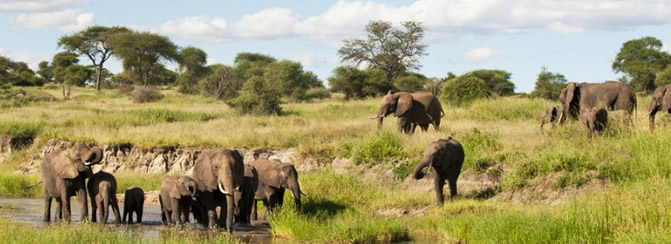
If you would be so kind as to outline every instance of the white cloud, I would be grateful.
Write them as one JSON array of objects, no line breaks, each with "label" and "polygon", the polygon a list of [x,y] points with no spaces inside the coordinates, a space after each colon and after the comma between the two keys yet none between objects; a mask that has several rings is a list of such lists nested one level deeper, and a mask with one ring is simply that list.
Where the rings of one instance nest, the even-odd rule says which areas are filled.
[{"label": "white cloud", "polygon": [[270,9],[265,9],[253,14],[244,15],[241,19],[234,24],[233,31],[234,36],[245,38],[271,38],[285,36],[293,34],[293,29],[299,22],[298,16],[293,13],[290,9],[280,8],[268,8]]},{"label": "white cloud", "polygon": [[220,64],[218,63],[221,63],[217,60],[219,59],[213,58],[208,57],[206,60],[206,65]]},{"label": "white cloud", "polygon": [[71,32],[72,31],[77,31],[94,24],[94,13],[82,13],[82,11],[78,9],[67,9],[67,10],[52,12],[33,13],[27,14],[19,14],[9,19],[9,23],[15,28],[24,29],[32,29],[55,28],[61,31]]},{"label": "white cloud", "polygon": [[4,56],[8,57],[14,61],[19,61],[27,63],[31,69],[36,70],[38,67],[39,62],[46,60],[50,61],[54,54],[54,53],[39,52],[31,51],[26,51],[6,52],[2,49],[0,49],[0,53]]},{"label": "white cloud", "polygon": [[301,63],[304,67],[315,67],[318,63],[315,58],[315,54],[314,53],[310,53],[308,54],[304,54],[293,57],[291,60]]},{"label": "white cloud", "polygon": [[203,16],[195,16],[193,17],[186,17],[181,19],[164,22],[159,28],[160,32],[167,34],[174,35],[187,38],[191,38],[204,41],[215,42],[220,42],[230,38],[230,32],[228,29],[228,25],[226,20],[222,18],[211,18]]},{"label": "white cloud", "polygon": [[89,1],[87,0],[0,0],[0,12],[26,12],[45,11],[54,10],[79,4],[84,3]]},{"label": "white cloud", "polygon": [[488,47],[484,47],[480,48],[477,48],[468,50],[463,56],[461,60],[468,63],[481,63],[489,61],[494,58],[498,55],[497,51]]},{"label": "white cloud", "polygon": [[584,29],[579,27],[569,26],[560,22],[556,21],[551,23],[549,27],[551,31],[559,33],[569,34],[572,33],[581,33],[585,30]]}]

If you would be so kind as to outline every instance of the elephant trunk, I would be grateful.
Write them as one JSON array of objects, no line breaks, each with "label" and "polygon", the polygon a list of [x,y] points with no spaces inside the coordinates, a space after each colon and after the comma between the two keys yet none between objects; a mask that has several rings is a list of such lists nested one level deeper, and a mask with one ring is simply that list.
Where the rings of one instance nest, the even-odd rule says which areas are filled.
[{"label": "elephant trunk", "polygon": [[234,195],[232,194],[230,195],[226,195],[227,208],[226,211],[226,228],[229,233],[232,233],[233,229],[232,229],[234,214],[235,206]]},{"label": "elephant trunk", "polygon": [[421,179],[424,177],[424,173],[422,171],[423,168],[430,164],[433,160],[433,158],[431,157],[424,157],[420,162],[415,168],[413,172],[413,178],[417,180]]},{"label": "elephant trunk", "polygon": [[102,151],[98,146],[94,147],[87,153],[89,154],[84,155],[85,163],[86,166],[94,165],[100,163],[98,162],[102,161],[103,153]]},{"label": "elephant trunk", "polygon": [[385,117],[382,116],[378,116],[377,121],[377,129],[378,131],[381,130],[383,122],[383,118]]},{"label": "elephant trunk", "polygon": [[294,197],[295,202],[296,206],[296,210],[300,211],[301,207],[301,193],[299,184],[297,182],[289,185],[289,187],[291,190]]}]

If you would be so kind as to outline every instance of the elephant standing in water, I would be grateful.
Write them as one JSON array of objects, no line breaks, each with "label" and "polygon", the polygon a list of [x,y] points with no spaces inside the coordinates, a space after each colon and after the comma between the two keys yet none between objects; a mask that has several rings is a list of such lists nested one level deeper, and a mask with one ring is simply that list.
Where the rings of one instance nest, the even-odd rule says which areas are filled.
[{"label": "elephant standing in water", "polygon": [[285,189],[289,189],[292,193],[294,198],[297,210],[300,210],[301,206],[301,194],[302,194],[298,180],[298,174],[293,164],[284,163],[274,160],[262,159],[258,159],[251,162],[250,164],[256,168],[258,175],[258,187],[256,193],[254,204],[252,204],[251,217],[253,220],[257,219],[256,200],[262,200],[267,209],[271,211],[278,207],[282,207],[284,198]]},{"label": "elephant standing in water", "polygon": [[159,201],[161,209],[162,223],[165,225],[170,225],[174,224],[179,227],[188,222],[188,218],[192,205],[193,201],[196,196],[197,188],[196,182],[190,176],[183,176],[179,177],[175,176],[170,176],[163,181],[159,193]]},{"label": "elephant standing in water", "polygon": [[[243,158],[237,150],[219,149],[217,150],[204,150],[199,156],[195,163],[192,177],[197,185],[196,204],[197,208],[193,211],[201,216],[196,218],[204,224],[207,224],[209,228],[215,228],[217,225],[221,227],[225,226],[228,231],[232,232],[235,202],[234,191],[239,191],[244,179],[244,169]],[[216,207],[221,206],[220,216],[217,218]]]},{"label": "elephant standing in water", "polygon": [[563,108],[557,121],[561,121],[567,111],[570,117],[577,119],[582,109],[589,109],[597,107],[605,107],[608,111],[621,110],[625,110],[631,113],[636,109],[637,101],[635,94],[632,88],[620,82],[614,81],[607,81],[603,83],[569,83],[561,92],[559,99]]},{"label": "elephant standing in water", "polygon": [[448,180],[450,191],[450,199],[453,199],[457,194],[457,182],[465,156],[462,145],[457,141],[451,137],[444,139],[440,139],[429,144],[425,149],[421,160],[414,170],[413,174],[413,178],[418,180],[424,177],[423,168],[430,165],[431,167],[434,178],[434,185],[438,206],[442,205],[444,201],[443,192],[443,187],[445,183],[445,180]]},{"label": "elephant standing in water", "polygon": [[103,157],[103,151],[98,147],[91,148],[83,143],[77,143],[68,148],[60,148],[46,155],[40,165],[40,172],[43,185],[43,192],[45,204],[44,217],[45,223],[50,221],[52,199],[56,199],[57,208],[55,216],[56,220],[64,219],[66,221],[71,221],[70,197],[76,194],[79,199],[81,210],[81,220],[87,219],[88,215],[88,209],[87,192],[85,182],[86,178],[92,175],[91,166],[100,162]]},{"label": "elephant standing in water", "polygon": [[131,186],[125,190],[124,197],[124,207],[122,219],[122,222],[129,224],[132,224],[133,220],[132,214],[135,213],[136,217],[137,223],[142,223],[143,207],[145,198],[143,190],[139,187],[135,186]]},{"label": "elephant standing in water", "polygon": [[378,110],[377,116],[371,119],[377,119],[378,123],[378,130],[382,128],[383,118],[392,113],[398,118],[398,124],[399,130],[405,133],[414,133],[415,127],[419,126],[423,131],[427,131],[430,124],[439,132],[441,119],[444,115],[444,112],[439,101],[432,93],[423,91],[413,93],[389,91],[383,98]]},{"label": "elephant standing in water", "polygon": [[108,219],[110,206],[115,216],[115,223],[120,225],[121,220],[116,193],[117,183],[113,175],[104,171],[100,171],[92,176],[87,183],[87,188],[89,192],[92,204],[92,211],[91,222],[95,223],[97,219],[97,215],[96,210],[99,209],[100,216],[102,225],[106,223]]},{"label": "elephant standing in water", "polygon": [[655,123],[654,123],[656,112],[660,111],[668,113],[671,113],[671,83],[663,86],[657,87],[653,93],[652,100],[650,105],[648,114],[649,118],[649,127],[650,131],[654,131],[655,127]]}]

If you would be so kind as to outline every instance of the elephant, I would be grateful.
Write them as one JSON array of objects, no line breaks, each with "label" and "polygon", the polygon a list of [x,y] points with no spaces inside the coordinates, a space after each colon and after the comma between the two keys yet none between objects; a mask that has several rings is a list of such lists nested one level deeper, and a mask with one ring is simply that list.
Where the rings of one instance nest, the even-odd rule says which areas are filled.
[{"label": "elephant", "polygon": [[608,121],[608,111],[604,108],[591,108],[589,109],[583,109],[580,114],[580,120],[583,125],[585,125],[588,130],[588,136],[592,137],[599,134],[601,132],[606,128]]},{"label": "elephant", "polygon": [[456,140],[449,136],[447,139],[440,139],[429,144],[423,152],[423,156],[419,163],[415,168],[413,174],[413,178],[418,180],[424,177],[422,169],[429,165],[430,165],[434,176],[434,186],[438,205],[442,206],[444,202],[443,195],[443,187],[447,178],[450,189],[450,199],[452,200],[457,194],[457,182],[463,163],[465,156],[462,145]]},{"label": "elephant", "polygon": [[[221,227],[225,227],[231,233],[233,221],[235,201],[234,200],[234,191],[239,191],[240,187],[243,183],[244,175],[244,169],[243,158],[239,152],[235,150],[223,149],[216,149],[214,150],[205,150],[201,152],[194,165],[192,178],[196,182],[198,191],[196,199],[198,209],[193,212],[197,212],[201,215],[198,219],[204,224],[207,224],[209,228],[216,228],[215,224]],[[216,206],[221,206],[220,216],[217,219],[216,212]]]},{"label": "elephant", "polygon": [[627,110],[630,114],[636,109],[637,99],[632,88],[618,81],[607,81],[602,83],[576,83],[572,82],[562,89],[559,99],[561,103],[562,110],[557,121],[561,121],[564,116],[565,111],[568,111],[568,115],[572,118],[577,119],[582,109],[587,109],[602,106],[610,111],[619,110]]},{"label": "elephant", "polygon": [[542,114],[539,127],[541,128],[545,125],[543,124],[550,123],[554,129],[555,125],[559,123],[558,119],[558,115],[561,108],[557,106],[553,106],[545,110]]},{"label": "elephant", "polygon": [[125,190],[124,197],[124,207],[122,219],[122,222],[129,224],[133,224],[133,218],[132,216],[134,212],[136,215],[137,223],[142,223],[143,207],[145,198],[144,192],[140,187],[136,186],[131,186]]},{"label": "elephant", "polygon": [[383,98],[376,116],[371,119],[377,119],[377,127],[380,131],[384,117],[393,113],[395,117],[398,117],[398,129],[402,132],[410,134],[414,133],[416,125],[420,127],[423,131],[427,131],[429,124],[433,124],[436,131],[440,130],[440,120],[444,116],[444,112],[439,101],[432,93],[423,91],[413,93],[389,91]]},{"label": "elephant", "polygon": [[243,224],[250,224],[250,219],[252,207],[256,202],[255,197],[259,181],[257,172],[255,167],[248,164],[244,164],[244,179],[239,191],[235,191],[236,205],[236,212],[235,222]]},{"label": "elephant", "polygon": [[257,159],[249,163],[256,168],[258,175],[259,182],[255,197],[254,205],[252,203],[252,219],[256,219],[257,215],[256,204],[257,200],[262,200],[268,211],[272,211],[275,207],[282,207],[284,198],[285,189],[289,189],[292,193],[294,197],[295,205],[297,210],[300,210],[301,206],[301,194],[300,185],[298,179],[298,174],[293,164],[283,163],[277,160],[261,159]]},{"label": "elephant", "polygon": [[657,87],[654,91],[652,95],[652,100],[649,109],[648,113],[649,119],[649,130],[652,132],[655,128],[655,123],[654,123],[656,112],[660,111],[668,113],[671,113],[671,92],[667,92],[671,87],[671,83],[666,85]]},{"label": "elephant", "polygon": [[103,155],[102,150],[98,147],[90,147],[82,143],[77,143],[68,148],[60,148],[46,155],[40,164],[40,172],[43,185],[43,195],[45,203],[44,216],[43,220],[46,222],[50,221],[52,199],[56,199],[57,207],[55,216],[56,220],[64,219],[66,221],[70,221],[71,217],[70,204],[70,197],[76,194],[79,199],[81,210],[81,221],[88,219],[88,205],[86,187],[85,182],[86,178],[92,174],[91,166],[100,163]]},{"label": "elephant", "polygon": [[117,183],[115,177],[111,174],[103,171],[99,171],[90,178],[87,184],[87,188],[91,199],[91,205],[92,209],[91,222],[96,223],[96,209],[99,209],[100,219],[103,224],[107,222],[109,213],[110,206],[115,216],[115,223],[120,225],[121,220],[116,193]]},{"label": "elephant", "polygon": [[190,176],[170,176],[163,181],[159,192],[159,200],[161,211],[162,223],[165,225],[175,224],[177,226],[182,226],[184,223],[188,223],[188,218],[194,199],[196,198],[197,186],[196,182]]}]

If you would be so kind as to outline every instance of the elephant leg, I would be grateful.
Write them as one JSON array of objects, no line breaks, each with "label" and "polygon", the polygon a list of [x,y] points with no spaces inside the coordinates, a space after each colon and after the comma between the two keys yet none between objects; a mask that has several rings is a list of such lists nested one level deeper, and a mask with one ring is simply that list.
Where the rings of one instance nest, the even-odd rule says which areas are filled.
[{"label": "elephant leg", "polygon": [[172,217],[175,224],[178,228],[181,227],[182,223],[182,220],[180,214],[181,207],[182,207],[179,202],[179,199],[172,198],[170,199],[172,206]]},{"label": "elephant leg", "polygon": [[255,199],[252,200],[253,204],[251,206],[250,215],[250,219],[252,220],[256,220],[258,219],[257,212],[257,200]]},{"label": "elephant leg", "polygon": [[45,195],[44,197],[45,205],[43,221],[46,222],[50,222],[50,214],[51,209],[52,197],[48,196]]},{"label": "elephant leg", "polygon": [[263,199],[262,202],[265,208],[265,218],[267,219],[271,212],[272,212],[272,208],[270,202],[270,198],[265,198],[267,199]]},{"label": "elephant leg", "polygon": [[112,210],[115,216],[115,224],[120,224],[121,222],[120,213],[118,203],[116,199],[112,199],[111,204]]},{"label": "elephant leg", "polygon": [[110,206],[110,199],[106,197],[105,197],[103,198],[102,199],[102,208],[101,206],[102,211],[102,215],[101,224],[106,224],[108,220],[109,216]]},{"label": "elephant leg", "polygon": [[286,189],[282,188],[276,193],[277,195],[277,206],[280,208],[282,208],[284,199],[285,191],[285,190]]},{"label": "elephant leg", "polygon": [[64,192],[61,196],[62,208],[61,206],[62,212],[62,216],[64,221],[70,222],[71,219],[70,198],[67,194],[68,193],[64,191]]},{"label": "elephant leg", "polygon": [[443,189],[443,187],[445,182],[445,178],[439,174],[438,173],[435,169],[436,168],[432,168],[432,169],[434,176],[434,188],[437,200],[437,202],[438,206],[442,206],[444,202]]},{"label": "elephant leg", "polygon": [[141,207],[137,209],[136,210],[137,223],[141,224],[142,223],[142,219],[143,211],[142,207]]},{"label": "elephant leg", "polygon": [[650,108],[649,117],[649,129],[652,133],[653,132],[655,128],[654,119],[655,121],[655,116],[658,111],[660,108],[661,107],[657,104],[655,104],[653,103]]},{"label": "elephant leg", "polygon": [[55,217],[54,217],[56,221],[58,221],[62,220],[63,217],[62,212],[62,199],[59,197],[57,197],[56,199],[55,197],[56,205]]},{"label": "elephant leg", "polygon": [[427,132],[429,127],[429,125],[427,124],[425,125],[421,125],[421,128],[423,132]]},{"label": "elephant leg", "polygon": [[98,202],[99,201],[94,198],[92,198],[92,204],[91,209],[92,207],[92,213],[90,221],[93,223],[96,223],[97,219],[97,216],[98,212],[97,212],[99,207]]},{"label": "elephant leg", "polygon": [[122,222],[125,224],[128,224],[127,219],[129,211],[129,207],[127,203],[125,201],[124,206],[122,218]]},{"label": "elephant leg", "polygon": [[[77,195],[79,199],[80,207],[81,218],[80,219],[81,221],[85,221],[88,217],[88,204],[86,188],[84,187],[82,187],[77,191]],[[68,207],[69,209],[69,204]]]},{"label": "elephant leg", "polygon": [[458,174],[451,174],[449,175],[448,176],[448,182],[450,189],[450,201],[453,201],[457,194],[457,184]]}]

